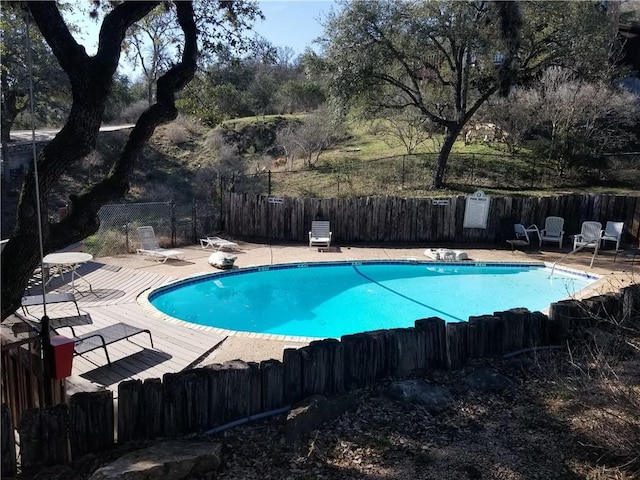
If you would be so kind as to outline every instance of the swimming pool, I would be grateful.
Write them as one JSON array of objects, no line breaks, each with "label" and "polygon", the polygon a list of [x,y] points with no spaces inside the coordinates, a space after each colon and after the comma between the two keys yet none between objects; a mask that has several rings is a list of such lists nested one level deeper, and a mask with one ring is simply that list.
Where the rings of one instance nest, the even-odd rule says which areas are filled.
[{"label": "swimming pool", "polygon": [[366,261],[276,265],[241,269],[202,276],[182,281],[155,290],[148,295],[149,303],[164,314],[193,324],[244,332],[322,338],[338,338],[342,335],[373,330],[413,326],[415,319],[437,316],[448,322],[466,321],[469,316],[482,315],[517,307],[525,307],[532,311],[547,309],[551,303],[570,296],[594,282],[597,277],[556,269],[552,277],[544,264],[465,263],[461,264],[409,261]]}]

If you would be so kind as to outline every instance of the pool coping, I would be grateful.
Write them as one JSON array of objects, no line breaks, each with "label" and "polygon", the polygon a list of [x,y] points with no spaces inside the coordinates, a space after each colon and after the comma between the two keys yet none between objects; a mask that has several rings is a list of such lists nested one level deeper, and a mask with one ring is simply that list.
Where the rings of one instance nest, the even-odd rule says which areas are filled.
[{"label": "pool coping", "polygon": [[[350,265],[376,264],[380,265],[389,264],[421,264],[433,266],[476,266],[489,267],[493,266],[506,267],[537,267],[554,268],[556,271],[587,278],[594,279],[593,283],[576,292],[575,296],[563,298],[558,301],[574,298],[585,298],[597,289],[604,276],[563,266],[556,266],[549,262],[508,262],[492,261],[480,262],[467,260],[463,261],[443,261],[421,260],[410,258],[403,260],[352,260],[330,261],[296,262],[267,265],[256,265],[217,272],[201,272],[173,281],[161,286],[146,290],[138,295],[137,302],[141,308],[152,316],[176,325],[182,325],[193,330],[212,332],[220,335],[254,339],[307,343],[321,340],[326,337],[310,337],[240,331],[196,324],[173,317],[162,312],[152,305],[148,297],[157,292],[177,288],[185,283],[208,277],[223,277],[255,271],[266,271],[270,270],[303,268],[311,266]],[[548,315],[549,308],[540,311]]]}]

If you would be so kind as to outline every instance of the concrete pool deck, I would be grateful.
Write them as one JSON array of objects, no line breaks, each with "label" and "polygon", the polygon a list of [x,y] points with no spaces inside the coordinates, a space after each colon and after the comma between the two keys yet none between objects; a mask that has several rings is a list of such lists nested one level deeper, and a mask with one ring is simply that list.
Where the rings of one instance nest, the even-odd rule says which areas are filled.
[{"label": "concrete pool deck", "polygon": [[[337,245],[326,251],[298,244],[268,244],[245,242],[234,239],[229,239],[239,244],[239,249],[233,252],[237,257],[235,268],[291,263],[329,261],[389,260],[430,260],[424,253],[426,248],[445,248],[463,250],[468,254],[470,262],[543,262],[552,263],[566,254],[569,250],[560,251],[552,248],[539,250],[533,246],[512,252],[509,246],[500,249],[495,245],[471,248],[463,245],[350,245]],[[619,256],[614,260],[615,254],[614,250],[601,250],[596,257],[592,268],[588,268],[594,251],[585,249],[562,260],[560,266],[602,276],[593,288],[593,294],[602,293],[640,281],[634,275],[634,269],[638,269],[632,259]],[[228,360],[241,359],[247,361],[259,361],[273,358],[281,360],[284,348],[304,346],[309,342],[300,342],[294,337],[283,339],[270,339],[258,334],[230,335],[207,359],[204,363],[221,363]],[[199,246],[180,247],[185,253],[184,260],[161,263],[135,255],[99,258],[100,262],[131,269],[146,270],[172,278],[184,278],[198,274],[223,271],[209,265],[207,261],[213,250],[209,248],[204,249]]]}]

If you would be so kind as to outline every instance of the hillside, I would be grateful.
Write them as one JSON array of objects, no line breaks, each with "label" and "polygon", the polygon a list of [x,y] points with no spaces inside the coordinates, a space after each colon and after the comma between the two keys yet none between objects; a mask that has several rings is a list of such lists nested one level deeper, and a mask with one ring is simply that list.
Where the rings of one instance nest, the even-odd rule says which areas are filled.
[{"label": "hillside", "polygon": [[[274,144],[276,130],[287,122],[300,122],[300,116],[239,119],[212,130],[183,118],[157,129],[143,153],[131,179],[131,189],[124,202],[166,201],[189,202],[196,198],[199,202],[216,204],[221,188],[280,196],[331,197],[386,195],[416,197],[470,193],[480,188],[491,194],[553,195],[557,193],[578,192],[637,194],[640,183],[640,154],[607,158],[608,168],[596,171],[583,169],[572,176],[558,177],[549,166],[531,156],[507,156],[503,145],[497,142],[476,142],[466,145],[461,141],[454,146],[447,169],[448,188],[440,192],[428,189],[438,139],[427,142],[412,156],[403,155],[401,146],[391,147],[381,138],[361,124],[348,124],[340,141],[321,155],[311,169],[299,158],[287,167]],[[101,132],[96,151],[62,177],[49,202],[49,215],[56,217],[58,209],[66,205],[69,195],[98,180],[111,166],[110,160],[121,150],[129,130]],[[13,180],[5,178],[2,190],[2,229],[4,238],[13,226],[21,179]]]}]

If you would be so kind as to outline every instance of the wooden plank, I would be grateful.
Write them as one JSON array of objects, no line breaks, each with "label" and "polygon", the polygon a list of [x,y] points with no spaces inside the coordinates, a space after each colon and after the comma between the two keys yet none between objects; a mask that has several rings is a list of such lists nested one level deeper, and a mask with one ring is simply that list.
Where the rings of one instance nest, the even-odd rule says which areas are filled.
[{"label": "wooden plank", "polygon": [[420,319],[415,321],[415,328],[424,332],[425,351],[425,364],[426,368],[446,368],[446,325],[445,321],[437,317],[429,317],[431,318]]},{"label": "wooden plank", "polygon": [[391,374],[396,378],[404,378],[422,375],[426,372],[427,366],[426,339],[427,335],[424,330],[413,328],[397,328],[390,331],[392,341],[390,344],[389,356],[392,363]]},{"label": "wooden plank", "polygon": [[69,401],[69,436],[72,459],[76,459],[88,453],[95,453],[111,449],[114,443],[114,411],[113,394],[110,390],[90,393],[82,392],[74,394]]},{"label": "wooden plank", "polygon": [[485,315],[481,316],[471,316],[468,320],[468,352],[469,358],[483,358],[497,356],[503,354],[503,347],[504,323],[501,317],[497,315]]},{"label": "wooden plank", "polygon": [[20,437],[21,468],[23,473],[28,475],[37,471],[44,465],[43,459],[41,454],[43,438],[42,433],[41,417],[39,409],[30,409],[23,412],[18,426],[18,430]]},{"label": "wooden plank", "polygon": [[118,388],[118,411],[117,415],[118,435],[118,443],[122,444],[134,440],[145,438],[144,412],[142,392],[142,382],[138,380],[130,380],[119,383]]},{"label": "wooden plank", "polygon": [[376,380],[391,375],[389,357],[391,337],[390,330],[380,330],[358,334],[346,335],[341,338],[344,351],[344,363],[345,387],[347,391],[357,388],[372,386]]},{"label": "wooden plank", "polygon": [[507,311],[499,312],[495,312],[494,316],[502,320],[502,343],[500,353],[507,353],[517,351],[523,348],[525,343],[525,324],[529,323],[530,312],[525,308],[515,308]]},{"label": "wooden plank", "polygon": [[467,338],[468,330],[468,324],[465,322],[459,322],[455,323],[446,323],[446,340],[447,366],[449,370],[454,370],[466,365],[468,358],[468,342]]},{"label": "wooden plank", "polygon": [[284,368],[282,362],[273,359],[260,362],[260,367],[262,395],[262,411],[269,411],[284,406],[284,387],[283,383],[284,377]]}]

